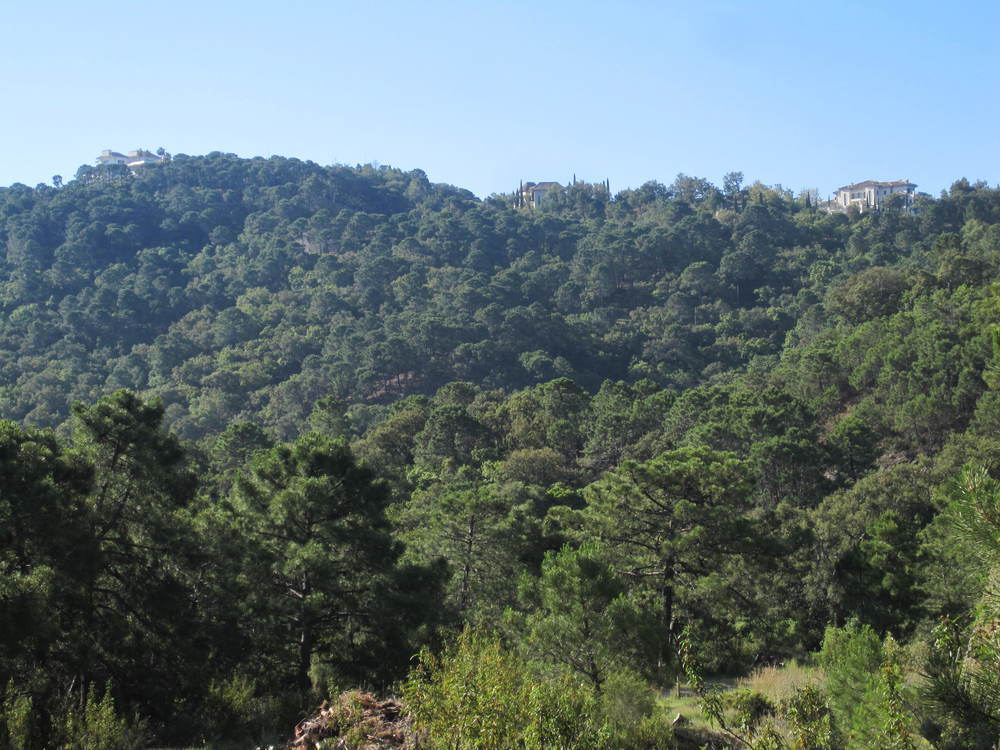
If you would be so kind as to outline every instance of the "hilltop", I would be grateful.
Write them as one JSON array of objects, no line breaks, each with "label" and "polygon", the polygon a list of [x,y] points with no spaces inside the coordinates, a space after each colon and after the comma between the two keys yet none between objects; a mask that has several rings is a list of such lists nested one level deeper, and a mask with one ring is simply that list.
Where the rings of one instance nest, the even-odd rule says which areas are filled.
[{"label": "hilltop", "polygon": [[52,426],[66,418],[69,404],[122,386],[163,398],[169,424],[190,439],[220,431],[233,420],[253,420],[285,438],[294,436],[313,402],[329,395],[363,408],[414,393],[429,394],[452,379],[510,389],[567,376],[593,392],[604,379],[650,380],[663,387],[684,388],[780,353],[790,331],[821,309],[833,284],[867,267],[897,264],[933,273],[940,261],[932,249],[939,235],[960,231],[964,202],[982,203],[991,190],[941,201],[927,200],[918,217],[879,214],[860,221],[824,214],[764,185],[716,190],[706,181],[682,176],[669,187],[655,182],[611,197],[604,185],[574,184],[538,210],[515,209],[513,195],[477,200],[465,190],[429,183],[423,173],[371,167],[329,167],[283,158],[245,160],[215,153],[144,166],[140,174],[110,179],[91,167],[62,189],[15,186],[0,192],[3,262],[0,405],[6,417]]},{"label": "hilltop", "polygon": [[[764,742],[768,725],[791,747],[798,719],[833,738],[824,747],[904,744],[919,735],[941,748],[989,747],[996,735],[994,551],[1000,464],[998,371],[1000,191],[958,179],[946,195],[832,214],[776,188],[685,177],[611,195],[604,183],[550,188],[536,206],[516,193],[486,198],[392,168],[328,166],[277,157],[246,160],[219,153],[115,169],[87,169],[61,188],[0,188],[0,417],[0,535],[0,737],[47,732],[69,746],[87,711],[118,737],[143,726],[160,741],[262,737],[350,685],[399,685],[419,735],[443,744],[455,726],[477,737],[486,711],[499,746],[614,748],[670,747],[675,737],[654,694],[682,680],[706,698],[705,713],[737,712],[745,741]],[[778,706],[748,693],[714,704],[701,674],[737,674],[792,658],[820,660],[825,683]],[[337,710],[362,716],[346,697]]]}]

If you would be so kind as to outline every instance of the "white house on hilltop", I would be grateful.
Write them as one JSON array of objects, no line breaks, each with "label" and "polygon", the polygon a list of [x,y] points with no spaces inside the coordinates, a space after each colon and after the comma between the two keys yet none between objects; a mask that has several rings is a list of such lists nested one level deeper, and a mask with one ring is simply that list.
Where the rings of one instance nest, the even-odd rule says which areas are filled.
[{"label": "white house on hilltop", "polygon": [[127,156],[119,152],[108,150],[103,150],[96,160],[98,166],[120,164],[126,164],[128,160]]},{"label": "white house on hilltop", "polygon": [[831,209],[845,211],[851,206],[857,207],[860,211],[879,210],[890,196],[903,195],[902,206],[908,208],[912,206],[916,185],[906,180],[901,180],[886,182],[868,180],[862,182],[838,188]]},{"label": "white house on hilltop", "polygon": [[553,181],[536,183],[532,182],[524,183],[521,188],[521,205],[529,206],[533,208],[539,206],[544,201],[546,194],[553,190],[558,191],[562,189],[562,184]]},{"label": "white house on hilltop", "polygon": [[157,163],[167,161],[169,157],[167,155],[154,153],[143,149],[138,149],[133,151],[129,151],[127,155],[119,152],[106,149],[102,151],[96,160],[97,166],[108,165],[123,164],[131,168],[139,167],[153,163]]}]

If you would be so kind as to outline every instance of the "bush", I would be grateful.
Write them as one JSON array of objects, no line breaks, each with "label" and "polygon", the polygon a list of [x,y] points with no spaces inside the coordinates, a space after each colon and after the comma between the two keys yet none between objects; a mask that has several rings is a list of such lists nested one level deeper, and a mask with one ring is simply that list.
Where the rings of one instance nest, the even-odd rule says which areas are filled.
[{"label": "bush", "polygon": [[90,691],[82,708],[71,706],[71,696],[66,699],[63,710],[52,717],[53,733],[57,750],[140,750],[146,746],[148,735],[145,724],[138,720],[131,722],[118,714],[109,684],[100,699],[94,690]]},{"label": "bush", "polygon": [[282,734],[299,713],[301,706],[296,694],[277,696],[262,695],[257,682],[247,676],[237,674],[226,680],[214,680],[208,686],[207,694],[199,712],[202,717],[200,727],[202,739],[220,741],[252,741],[257,744],[266,744],[266,740]]},{"label": "bush", "polygon": [[515,747],[525,750],[600,750],[608,747],[609,732],[594,691],[568,676],[546,680],[533,674],[527,663],[505,648],[496,637],[465,629],[438,657],[424,649],[404,688],[404,698],[419,731],[426,733],[426,746],[431,750],[504,750]]},{"label": "bush", "polygon": [[19,693],[11,679],[7,684],[0,706],[0,747],[4,750],[29,750],[32,726],[32,700],[30,696]]},{"label": "bush", "polygon": [[781,713],[788,727],[792,750],[833,750],[840,746],[832,721],[831,711],[821,690],[812,685],[796,688],[792,696],[781,703]]},{"label": "bush", "polygon": [[827,628],[819,659],[827,674],[827,689],[836,724],[848,750],[865,750],[875,746],[887,750],[909,750],[914,746],[909,727],[911,721],[904,704],[900,649],[890,635],[883,642],[869,626],[851,622],[844,628]]},{"label": "bush", "polygon": [[877,690],[878,675],[882,659],[882,641],[870,626],[853,621],[843,628],[827,627],[819,660],[826,673],[826,690],[835,716],[849,735],[855,734],[874,719],[868,715],[873,710],[871,705]]},{"label": "bush", "polygon": [[607,726],[600,720],[601,712],[594,692],[567,675],[561,679],[533,682],[528,686],[528,710],[529,720],[524,730],[523,741],[525,750],[545,750],[551,748],[566,750],[593,748],[597,750],[608,747],[609,735]]},{"label": "bush", "polygon": [[413,714],[417,727],[427,732],[430,750],[500,750],[511,746],[526,724],[528,719],[524,697],[524,669],[518,659],[502,647],[498,640],[467,629],[438,657],[426,650],[421,652],[418,664],[404,688],[404,696]]},{"label": "bush", "polygon": [[776,712],[776,708],[772,701],[761,693],[747,689],[738,689],[728,694],[727,699],[729,706],[735,713],[735,728],[742,733],[749,734],[756,733],[762,722],[766,717],[773,717]]}]

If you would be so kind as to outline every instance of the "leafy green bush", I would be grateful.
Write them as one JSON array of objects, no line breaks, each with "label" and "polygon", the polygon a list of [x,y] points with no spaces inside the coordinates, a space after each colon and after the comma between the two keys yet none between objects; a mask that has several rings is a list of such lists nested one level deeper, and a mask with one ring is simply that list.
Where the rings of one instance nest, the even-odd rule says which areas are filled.
[{"label": "leafy green bush", "polygon": [[543,750],[547,748],[560,748],[566,750],[609,747],[609,728],[600,719],[601,712],[595,693],[571,677],[567,676],[561,679],[530,682],[527,693],[529,721],[524,729],[523,746],[526,750]]},{"label": "leafy green bush", "polygon": [[418,665],[404,687],[404,696],[413,713],[417,726],[428,733],[430,750],[498,750],[509,746],[527,723],[527,707],[524,700],[524,666],[494,638],[466,629],[439,657],[426,650],[421,652]]},{"label": "leafy green bush", "polygon": [[744,733],[751,734],[757,731],[764,719],[775,715],[776,708],[772,701],[761,693],[745,689],[738,689],[727,696],[727,702],[736,715],[736,728]]},{"label": "leafy green bush", "polygon": [[781,714],[787,724],[791,740],[791,750],[834,750],[840,746],[832,720],[831,712],[824,695],[821,690],[811,684],[795,689],[792,696],[781,703]]},{"label": "leafy green bush", "polygon": [[64,709],[52,717],[53,733],[57,739],[56,746],[59,750],[140,750],[146,746],[147,734],[145,723],[137,720],[131,723],[118,713],[108,684],[100,698],[94,690],[89,692],[82,708],[72,706],[68,698],[64,704]]},{"label": "leafy green bush", "polygon": [[30,696],[18,692],[13,680],[9,680],[5,689],[0,706],[0,747],[4,750],[29,750],[32,725],[32,710],[33,702]]},{"label": "leafy green bush", "polygon": [[224,680],[215,680],[210,683],[204,700],[199,709],[200,725],[203,739],[218,741],[252,741],[257,744],[264,743],[267,738],[281,736],[294,721],[301,707],[294,692],[284,696],[262,695],[259,683],[241,673]]},{"label": "leafy green bush", "polygon": [[622,669],[610,674],[603,686],[600,698],[600,708],[606,727],[609,746],[618,750],[630,748],[649,750],[672,748],[674,744],[674,734],[668,714],[657,705],[656,693],[638,673],[628,669]]},{"label": "leafy green bush", "polygon": [[514,746],[526,750],[598,750],[609,747],[609,731],[595,692],[568,676],[547,680],[534,675],[526,662],[504,647],[497,638],[467,628],[437,656],[426,650],[421,652],[418,663],[404,687],[404,698],[413,715],[416,727],[425,734],[429,750],[505,750]]}]

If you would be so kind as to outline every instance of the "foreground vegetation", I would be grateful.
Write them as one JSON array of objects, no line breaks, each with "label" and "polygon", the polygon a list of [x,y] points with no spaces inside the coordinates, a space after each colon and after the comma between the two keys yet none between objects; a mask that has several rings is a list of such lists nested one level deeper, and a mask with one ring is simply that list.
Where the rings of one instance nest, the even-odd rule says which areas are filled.
[{"label": "foreground vegetation", "polygon": [[[85,168],[64,188],[0,188],[0,462],[0,746],[92,749],[206,742],[260,743],[284,736],[319,701],[357,685],[402,693],[420,742],[429,747],[674,747],[694,743],[760,748],[992,748],[1000,735],[1000,643],[997,578],[1000,567],[1000,364],[994,340],[1000,323],[1000,192],[960,180],[941,198],[919,197],[914,212],[829,215],[784,192],[727,175],[723,189],[686,176],[611,196],[600,186],[576,184],[535,211],[428,182],[422,173],[214,155],[178,158],[137,174]],[[751,686],[719,694],[714,674],[742,675],[794,658],[816,660],[822,677],[779,695]],[[679,726],[662,696],[681,681],[712,730]]]}]

